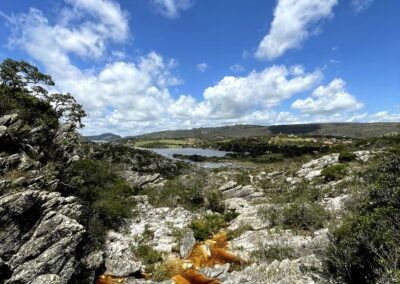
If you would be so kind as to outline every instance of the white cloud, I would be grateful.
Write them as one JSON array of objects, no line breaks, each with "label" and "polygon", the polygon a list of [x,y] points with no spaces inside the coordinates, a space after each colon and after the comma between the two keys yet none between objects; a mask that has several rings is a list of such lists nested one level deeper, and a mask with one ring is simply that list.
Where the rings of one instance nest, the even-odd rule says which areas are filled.
[{"label": "white cloud", "polygon": [[[106,34],[113,39],[117,41],[125,40],[128,34],[129,30],[128,20],[127,13],[123,11],[118,3],[108,0],[103,1],[101,0],[64,0],[68,3],[73,6],[74,9],[72,17],[68,11],[72,11],[70,10],[64,11],[64,15],[67,15],[68,20],[74,19],[79,12],[83,11],[97,19],[101,19],[101,22],[91,27],[101,34]],[[91,26],[90,22],[83,25]]]},{"label": "white cloud", "polygon": [[364,11],[370,7],[373,3],[376,0],[352,0],[351,3],[351,5],[356,15]]},{"label": "white cloud", "polygon": [[335,79],[327,86],[320,86],[313,91],[312,96],[305,99],[298,99],[292,104],[292,108],[299,110],[303,113],[317,115],[330,115],[340,113],[344,113],[348,112],[355,111],[363,107],[363,104],[358,101],[355,97],[345,91],[345,82],[341,79]]},{"label": "white cloud", "polygon": [[382,112],[378,112],[369,116],[368,119],[371,122],[400,122],[400,113],[394,114],[392,114],[387,111],[380,111]]},{"label": "white cloud", "polygon": [[[131,61],[127,60],[119,45],[110,50],[110,42],[123,43],[128,40],[129,32],[127,21],[128,15],[114,1],[86,0],[66,0],[68,4],[54,22],[45,17],[42,12],[36,9],[30,9],[28,13],[15,16],[6,16],[7,21],[13,25],[13,34],[8,42],[12,48],[18,47],[27,52],[30,57],[45,67],[45,72],[51,74],[57,84],[57,91],[71,92],[88,112],[84,133],[93,134],[111,131],[123,135],[129,135],[152,131],[245,123],[252,124],[269,124],[348,120],[396,120],[398,116],[386,112],[364,116],[352,113],[336,113],[329,110],[317,111],[309,104],[304,104],[299,116],[287,111],[278,112],[273,108],[297,94],[312,90],[323,78],[321,71],[308,72],[301,66],[272,66],[260,71],[254,71],[245,76],[226,76],[213,86],[205,89],[201,98],[197,99],[187,94],[175,98],[170,92],[171,88],[184,82],[174,74],[179,63],[174,59],[166,59],[156,52],[150,52]],[[359,104],[357,100],[344,91],[344,81],[334,80],[329,86],[316,88],[311,99],[314,105],[322,105],[321,101],[333,103],[336,110],[343,108],[349,111],[348,105],[353,101],[355,106]],[[82,69],[72,63],[75,56],[82,57],[86,61],[96,59],[96,68]]]},{"label": "white cloud", "polygon": [[205,72],[209,67],[207,63],[203,62],[204,63],[197,64],[197,66],[196,66],[199,71],[201,72]]},{"label": "white cloud", "polygon": [[151,0],[152,5],[153,5],[158,13],[170,19],[174,19],[179,17],[179,13],[190,8],[194,5],[194,1],[192,0]]},{"label": "white cloud", "polygon": [[339,0],[279,0],[274,12],[274,16],[269,33],[263,38],[256,51],[255,56],[260,59],[265,59],[272,60],[284,54],[287,50],[298,47],[311,35],[317,32],[318,23],[322,20],[333,16],[332,10]]},{"label": "white cloud", "polygon": [[235,63],[237,64],[232,65],[230,68],[231,71],[237,73],[239,73],[245,70],[245,69],[242,65]]},{"label": "white cloud", "polygon": [[306,91],[315,85],[321,79],[322,74],[318,71],[308,74],[301,75],[294,73],[292,69],[289,69],[283,66],[275,66],[267,68],[260,72],[253,71],[247,77],[242,77],[226,76],[214,86],[207,88],[204,92],[204,101],[200,103],[198,108],[196,109],[196,113],[211,118],[231,118],[246,115],[258,109],[263,109],[270,108],[291,97],[295,94]]}]

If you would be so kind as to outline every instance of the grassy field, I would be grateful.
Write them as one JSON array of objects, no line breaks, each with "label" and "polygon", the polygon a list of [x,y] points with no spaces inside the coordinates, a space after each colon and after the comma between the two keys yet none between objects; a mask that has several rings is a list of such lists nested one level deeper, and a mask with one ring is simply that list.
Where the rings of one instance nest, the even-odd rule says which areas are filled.
[{"label": "grassy field", "polygon": [[186,139],[140,139],[135,141],[134,144],[135,147],[146,148],[181,148],[194,147],[198,147],[198,143],[197,139],[193,139],[190,138]]}]

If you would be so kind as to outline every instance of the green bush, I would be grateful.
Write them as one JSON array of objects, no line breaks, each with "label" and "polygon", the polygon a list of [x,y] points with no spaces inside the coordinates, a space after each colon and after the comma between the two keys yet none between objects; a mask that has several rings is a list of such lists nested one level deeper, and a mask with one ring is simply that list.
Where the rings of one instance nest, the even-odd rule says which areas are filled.
[{"label": "green bush", "polygon": [[[149,200],[153,205],[158,206],[175,207],[180,206],[190,210],[202,208],[206,207],[206,197],[204,189],[208,181],[205,172],[201,171],[193,172],[187,175],[168,180],[163,189],[156,193],[155,195],[153,190],[136,192],[142,194],[146,194],[149,196]],[[214,196],[216,201],[218,197]],[[215,206],[210,204],[209,204],[211,206]]]},{"label": "green bush", "polygon": [[256,250],[251,253],[251,257],[257,260],[265,261],[270,262],[276,260],[280,261],[284,259],[288,259],[293,258],[294,252],[294,250],[290,247],[286,246],[276,245],[277,246],[272,246],[264,247],[260,249]]},{"label": "green bush", "polygon": [[130,217],[132,209],[135,203],[129,199],[133,192],[129,185],[121,178],[116,175],[109,166],[102,162],[89,160],[81,160],[74,163],[70,168],[66,169],[63,181],[68,182],[68,186],[64,189],[64,193],[74,195],[81,199],[84,204],[88,206],[104,223],[108,227],[118,226],[121,219]]},{"label": "green bush", "polygon": [[357,156],[353,153],[346,151],[344,151],[339,154],[339,162],[343,163],[346,162],[350,162],[356,159]]},{"label": "green bush", "polygon": [[224,205],[222,192],[219,190],[206,190],[205,193],[206,204],[205,208],[214,212],[220,213],[224,213],[225,209],[225,205]]},{"label": "green bush", "polygon": [[148,245],[140,244],[134,251],[135,256],[137,256],[145,265],[154,264],[163,260],[162,255],[162,254]]},{"label": "green bush", "polygon": [[282,214],[282,222],[284,226],[292,229],[303,230],[308,230],[313,231],[322,228],[329,217],[328,213],[322,206],[315,203],[303,202],[300,200],[294,203],[283,209]]},{"label": "green bush", "polygon": [[259,209],[257,211],[258,216],[262,219],[269,222],[269,226],[272,227],[274,227],[282,224],[282,217],[283,219],[282,213],[282,209],[275,207],[259,207]]},{"label": "green bush", "polygon": [[337,283],[400,283],[400,167],[400,156],[391,156],[375,168],[369,169],[368,173],[364,175],[366,189],[362,192],[360,197],[341,226],[334,230],[330,236],[331,242],[327,250],[324,266],[325,275]]},{"label": "green bush", "polygon": [[211,215],[206,215],[199,219],[195,220],[192,221],[189,227],[193,230],[194,236],[197,240],[204,240],[206,239],[223,227],[224,227],[225,223],[224,217],[218,214],[209,214]]},{"label": "green bush", "polygon": [[324,168],[321,173],[321,174],[325,179],[327,181],[331,181],[338,180],[344,177],[346,173],[346,169],[347,169],[346,165],[342,164],[339,164]]}]

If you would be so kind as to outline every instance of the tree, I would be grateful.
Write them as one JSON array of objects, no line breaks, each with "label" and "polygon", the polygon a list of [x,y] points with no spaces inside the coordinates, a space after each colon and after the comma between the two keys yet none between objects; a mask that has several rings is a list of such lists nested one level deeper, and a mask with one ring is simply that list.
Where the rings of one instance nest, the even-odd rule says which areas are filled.
[{"label": "tree", "polygon": [[70,93],[62,94],[58,93],[50,94],[46,88],[55,85],[50,75],[47,75],[40,72],[37,67],[30,64],[24,61],[15,61],[8,58],[3,61],[0,65],[0,99],[2,103],[0,107],[0,114],[4,113],[8,110],[15,109],[22,105],[29,105],[48,104],[53,108],[56,115],[59,120],[72,122],[78,127],[83,127],[82,119],[86,114],[82,106],[75,99]]},{"label": "tree", "polygon": [[81,121],[83,117],[86,117],[86,114],[82,106],[76,102],[75,98],[71,94],[67,93],[67,94],[54,93],[46,96],[47,101],[52,105],[59,119],[64,119],[67,121],[73,122],[77,127],[83,127],[82,121]]}]

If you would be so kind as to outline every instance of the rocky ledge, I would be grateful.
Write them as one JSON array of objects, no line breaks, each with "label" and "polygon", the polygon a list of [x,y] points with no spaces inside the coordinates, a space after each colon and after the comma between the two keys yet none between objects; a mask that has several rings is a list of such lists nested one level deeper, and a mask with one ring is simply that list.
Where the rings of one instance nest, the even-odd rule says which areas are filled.
[{"label": "rocky ledge", "polygon": [[66,283],[74,273],[78,264],[76,255],[78,245],[82,239],[86,229],[78,222],[81,212],[81,207],[74,197],[62,197],[59,193],[34,190],[24,190],[26,191],[0,196],[0,275],[7,279],[4,283]]}]

